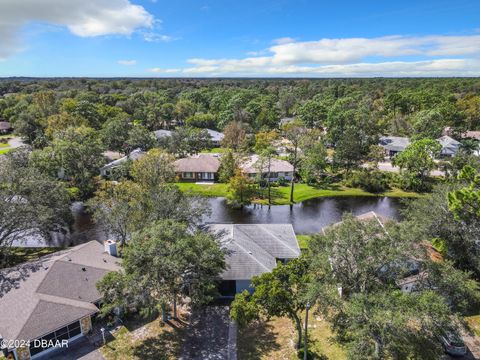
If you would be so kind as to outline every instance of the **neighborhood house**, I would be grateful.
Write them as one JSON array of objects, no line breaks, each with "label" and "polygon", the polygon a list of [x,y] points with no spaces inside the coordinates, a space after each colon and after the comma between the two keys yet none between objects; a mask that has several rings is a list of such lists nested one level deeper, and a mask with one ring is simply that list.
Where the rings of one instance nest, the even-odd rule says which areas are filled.
[{"label": "neighborhood house", "polygon": [[145,152],[140,149],[135,149],[129,154],[117,160],[115,160],[107,164],[101,168],[100,169],[100,173],[103,177],[107,177],[113,175],[114,170],[123,164],[130,160],[133,161],[138,159],[145,155]]},{"label": "neighborhood house", "polygon": [[175,161],[174,165],[177,176],[180,180],[187,181],[215,181],[220,164],[220,162],[217,154],[204,154],[200,154],[181,159]]},{"label": "neighborhood house", "polygon": [[221,274],[222,282],[220,286],[220,294],[225,297],[233,297],[236,293],[240,293],[246,290],[252,292],[251,281],[252,277],[271,271],[276,267],[279,261],[285,263],[300,256],[300,250],[295,233],[291,224],[214,224],[209,226],[209,230],[216,234],[220,240],[221,246],[226,249],[226,257],[227,269]]},{"label": "neighborhood house", "polygon": [[53,350],[59,344],[76,340],[92,331],[92,316],[99,312],[99,303],[101,296],[96,287],[96,283],[108,272],[119,270],[115,241],[107,241],[104,246],[96,241],[91,241],[44,257],[38,260],[0,271],[0,277],[8,280],[4,284],[11,283],[11,289],[4,289],[0,295],[0,338],[5,346],[1,349],[7,357],[12,356],[17,360],[32,359]]},{"label": "neighborhood house", "polygon": [[287,161],[274,158],[270,159],[270,165],[268,160],[265,160],[262,165],[259,155],[252,155],[240,165],[244,173],[253,178],[257,177],[259,172],[262,171],[262,178],[267,179],[270,173],[269,181],[276,181],[280,178],[283,178],[289,181],[293,179],[293,166]]}]

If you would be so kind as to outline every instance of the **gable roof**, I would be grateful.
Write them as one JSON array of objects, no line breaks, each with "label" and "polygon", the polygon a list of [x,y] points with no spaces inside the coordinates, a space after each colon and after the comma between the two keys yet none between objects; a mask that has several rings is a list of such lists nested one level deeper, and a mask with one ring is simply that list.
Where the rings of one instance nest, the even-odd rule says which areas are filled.
[{"label": "gable roof", "polygon": [[291,224],[214,224],[209,226],[209,229],[220,237],[221,244],[227,251],[226,260],[228,267],[221,276],[223,280],[248,280],[255,276],[271,271],[276,267],[277,259],[291,259],[296,258],[300,255],[300,251],[295,233]]},{"label": "gable roof", "polygon": [[100,169],[101,171],[105,170],[119,166],[129,160],[137,160],[145,155],[145,152],[139,148],[134,150],[127,155],[111,162],[105,165]]},{"label": "gable roof", "polygon": [[384,136],[380,138],[379,143],[380,146],[389,151],[393,151],[397,152],[404,151],[406,148],[410,143],[410,139],[405,137],[389,136]]},{"label": "gable roof", "polygon": [[215,173],[219,170],[220,163],[218,155],[212,154],[200,154],[190,156],[186,158],[176,160],[174,163],[175,171],[178,172],[208,172]]},{"label": "gable roof", "polygon": [[455,154],[458,150],[461,144],[459,142],[447,135],[445,135],[437,139],[437,140],[440,144],[442,147],[441,153],[444,154],[448,155]]},{"label": "gable roof", "polygon": [[208,133],[211,138],[212,141],[220,142],[224,138],[224,134],[220,132],[214,130],[208,129],[206,129]]},{"label": "gable roof", "polygon": [[[261,158],[257,154],[252,155],[240,164],[240,166],[245,173],[258,173],[259,169],[257,164]],[[293,165],[288,162],[289,161],[282,160],[275,158],[271,158],[270,171],[273,172],[293,172]],[[262,171],[264,173],[268,172],[268,164],[264,164]]]},{"label": "gable roof", "polygon": [[104,246],[96,241],[91,241],[81,245],[43,257],[35,261],[22,264],[13,268],[0,270],[0,288],[6,292],[0,299],[0,337],[7,339],[19,339],[32,340],[64,326],[87,315],[98,312],[98,308],[93,303],[101,298],[95,283],[110,271],[119,270],[119,259],[104,252]]}]

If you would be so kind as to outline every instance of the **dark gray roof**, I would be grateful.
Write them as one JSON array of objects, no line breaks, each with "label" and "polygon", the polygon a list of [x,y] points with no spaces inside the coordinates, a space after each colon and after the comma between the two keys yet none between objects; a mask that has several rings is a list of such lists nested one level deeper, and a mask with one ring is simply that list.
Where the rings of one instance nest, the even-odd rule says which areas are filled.
[{"label": "dark gray roof", "polygon": [[385,136],[380,138],[379,145],[386,149],[386,150],[391,151],[399,152],[404,151],[409,144],[410,144],[410,140],[408,138],[404,137],[389,136]]},{"label": "dark gray roof", "polygon": [[278,259],[291,259],[296,258],[300,255],[300,251],[295,233],[291,224],[215,224],[210,226],[211,230],[220,236],[222,246],[227,250],[227,255],[226,259],[228,266],[227,270],[221,275],[224,280],[247,280],[274,269]]},{"label": "dark gray roof", "polygon": [[11,282],[15,285],[0,296],[0,337],[7,339],[19,339],[32,340],[64,326],[86,315],[94,313],[99,310],[92,302],[99,299],[99,295],[96,289],[96,282],[109,271],[119,270],[118,258],[105,254],[103,245],[96,241],[92,241],[43,257],[36,261],[22,264],[14,268],[0,270],[0,284],[2,288]]},{"label": "dark gray roof", "polygon": [[442,147],[441,153],[444,155],[454,155],[459,149],[461,144],[459,142],[447,135],[445,135],[436,140],[439,142]]}]

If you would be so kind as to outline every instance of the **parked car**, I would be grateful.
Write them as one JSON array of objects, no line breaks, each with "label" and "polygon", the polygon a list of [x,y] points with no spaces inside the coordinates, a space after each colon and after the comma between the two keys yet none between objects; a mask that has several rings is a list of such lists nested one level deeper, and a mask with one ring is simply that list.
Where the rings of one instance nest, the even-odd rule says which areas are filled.
[{"label": "parked car", "polygon": [[446,331],[439,337],[445,352],[449,355],[456,356],[463,356],[467,354],[467,348],[465,344],[458,333],[454,331]]}]

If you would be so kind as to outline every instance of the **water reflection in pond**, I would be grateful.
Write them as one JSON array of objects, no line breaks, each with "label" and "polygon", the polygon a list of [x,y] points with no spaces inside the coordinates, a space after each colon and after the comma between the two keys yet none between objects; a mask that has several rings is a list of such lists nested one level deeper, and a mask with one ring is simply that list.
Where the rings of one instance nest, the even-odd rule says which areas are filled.
[{"label": "water reflection in pond", "polygon": [[297,234],[309,234],[318,232],[324,227],[330,224],[340,221],[343,213],[348,212],[358,215],[370,211],[374,211],[381,216],[399,220],[400,216],[399,210],[402,206],[402,201],[396,198],[354,197],[337,197],[333,198],[320,198],[309,200],[296,204],[291,207],[287,205],[275,206],[271,206],[270,209],[266,206],[253,205],[246,207],[242,210],[230,209],[223,198],[214,198],[209,200],[212,208],[212,214],[205,218],[205,222],[214,223],[291,223]]},{"label": "water reflection in pond", "polygon": [[[309,200],[291,206],[285,205],[268,207],[268,206],[251,205],[241,210],[229,208],[224,198],[208,198],[211,208],[211,214],[203,219],[204,223],[291,223],[297,234],[309,234],[318,232],[327,225],[340,221],[344,212],[350,212],[356,215],[370,211],[374,211],[384,217],[396,219],[400,219],[399,211],[402,206],[402,201],[394,198],[356,197],[334,197],[330,198],[321,198]],[[74,203],[72,207],[73,216],[75,221],[70,236],[56,236],[55,241],[49,246],[69,246],[83,243],[94,239],[100,241],[106,240],[105,233],[99,225],[95,224],[82,203]],[[19,246],[46,246],[42,240],[31,238]]]}]

